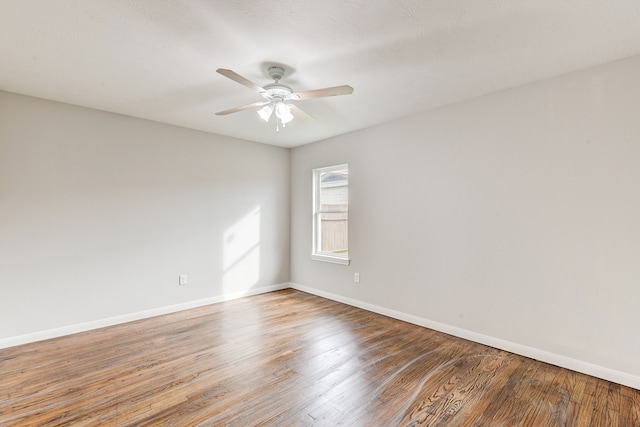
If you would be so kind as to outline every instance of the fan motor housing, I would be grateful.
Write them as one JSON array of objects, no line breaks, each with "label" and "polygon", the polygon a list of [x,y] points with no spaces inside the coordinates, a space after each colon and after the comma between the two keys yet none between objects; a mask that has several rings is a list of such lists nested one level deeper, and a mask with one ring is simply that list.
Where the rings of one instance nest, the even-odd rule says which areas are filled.
[{"label": "fan motor housing", "polygon": [[263,87],[271,97],[286,97],[292,94],[293,92],[289,86],[278,83],[271,83],[273,84],[268,84]]}]

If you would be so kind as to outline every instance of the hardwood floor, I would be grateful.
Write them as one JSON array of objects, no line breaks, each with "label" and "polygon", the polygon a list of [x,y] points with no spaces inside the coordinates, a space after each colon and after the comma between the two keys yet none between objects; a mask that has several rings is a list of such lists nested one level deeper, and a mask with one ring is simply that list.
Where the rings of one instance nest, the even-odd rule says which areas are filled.
[{"label": "hardwood floor", "polygon": [[335,425],[358,426],[640,426],[640,391],[556,367],[293,290],[284,290],[18,347],[0,350],[0,426],[196,426],[331,426]]}]

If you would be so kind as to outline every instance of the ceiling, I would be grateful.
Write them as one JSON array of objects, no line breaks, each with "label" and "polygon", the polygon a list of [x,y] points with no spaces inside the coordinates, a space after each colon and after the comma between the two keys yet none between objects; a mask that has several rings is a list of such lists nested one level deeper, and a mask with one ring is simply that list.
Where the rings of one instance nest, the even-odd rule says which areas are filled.
[{"label": "ceiling", "polygon": [[[338,0],[0,0],[0,89],[283,147],[298,146],[500,90],[640,53],[640,2],[636,0],[393,0],[382,1]],[[282,81],[298,91],[348,84],[354,87],[353,95],[298,101],[297,105],[316,119],[295,119],[278,133],[274,122],[264,123],[253,110],[217,117],[214,112],[262,100],[259,94],[214,72],[218,68],[229,68],[260,85],[271,83],[266,70],[272,64],[284,65],[289,72]]]}]

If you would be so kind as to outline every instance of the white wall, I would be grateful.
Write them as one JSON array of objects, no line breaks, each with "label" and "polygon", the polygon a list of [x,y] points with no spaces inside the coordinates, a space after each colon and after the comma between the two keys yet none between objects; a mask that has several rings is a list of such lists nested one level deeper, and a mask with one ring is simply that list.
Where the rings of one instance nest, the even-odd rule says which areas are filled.
[{"label": "white wall", "polygon": [[[395,311],[501,342],[627,374],[640,383],[640,182],[640,56],[513,89],[317,143],[292,149],[292,213],[291,280],[320,293]],[[350,172],[350,267],[311,260],[311,169],[349,162]],[[353,284],[353,272],[361,273],[361,284]]]},{"label": "white wall", "polygon": [[[289,150],[9,93],[0,91],[0,339],[75,325],[282,283],[289,280]],[[188,274],[189,284],[178,287],[178,274]]]}]

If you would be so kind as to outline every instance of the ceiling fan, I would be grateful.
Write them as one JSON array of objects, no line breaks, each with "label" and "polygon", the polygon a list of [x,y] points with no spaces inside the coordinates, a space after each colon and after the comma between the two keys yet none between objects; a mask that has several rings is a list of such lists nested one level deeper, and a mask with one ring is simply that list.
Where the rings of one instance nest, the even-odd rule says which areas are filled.
[{"label": "ceiling fan", "polygon": [[284,68],[280,66],[272,66],[268,68],[268,74],[275,82],[261,87],[231,70],[222,68],[215,70],[220,74],[245,86],[261,94],[265,101],[250,104],[222,111],[216,113],[216,115],[225,115],[254,108],[261,107],[258,111],[259,116],[264,120],[268,121],[275,111],[276,119],[276,130],[279,131],[280,123],[283,127],[293,119],[292,110],[301,116],[311,117],[295,105],[285,102],[304,100],[316,98],[352,94],[353,90],[352,86],[345,85],[320,89],[299,92],[295,92],[287,85],[280,83],[285,74]]}]

